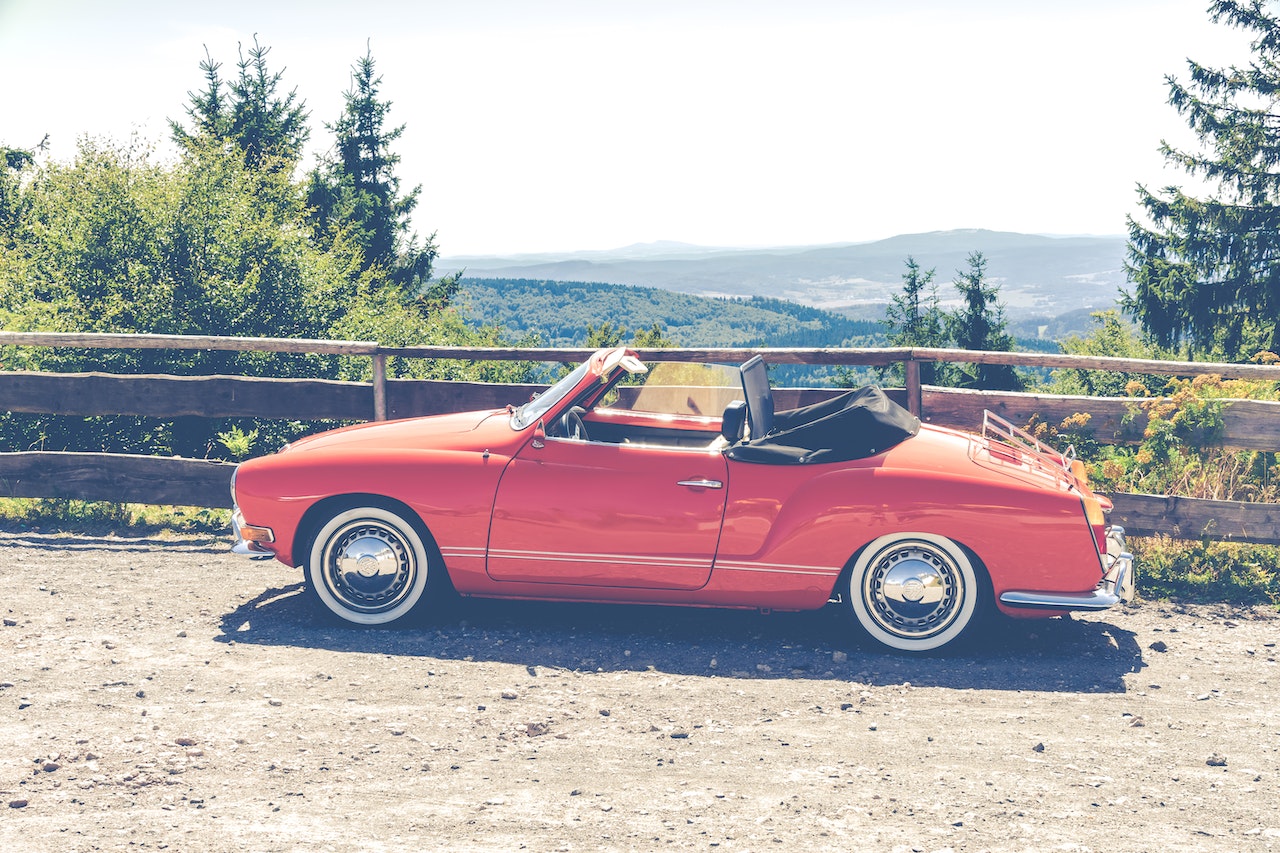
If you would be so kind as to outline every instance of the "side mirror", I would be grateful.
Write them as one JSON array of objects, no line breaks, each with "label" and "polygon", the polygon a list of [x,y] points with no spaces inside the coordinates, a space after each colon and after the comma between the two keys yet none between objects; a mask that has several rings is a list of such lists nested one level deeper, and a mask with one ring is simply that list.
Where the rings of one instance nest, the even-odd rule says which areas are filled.
[{"label": "side mirror", "polygon": [[539,449],[545,447],[546,432],[543,420],[539,420],[534,429],[534,433],[532,441],[532,448]]}]

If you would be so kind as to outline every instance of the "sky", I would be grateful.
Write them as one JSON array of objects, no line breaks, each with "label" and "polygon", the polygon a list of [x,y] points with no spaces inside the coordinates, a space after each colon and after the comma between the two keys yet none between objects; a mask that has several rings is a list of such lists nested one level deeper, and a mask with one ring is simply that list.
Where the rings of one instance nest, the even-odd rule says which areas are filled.
[{"label": "sky", "polygon": [[758,247],[868,241],[904,234],[970,227],[1047,234],[1122,234],[1127,216],[1138,214],[1135,186],[1189,185],[1185,174],[1167,169],[1157,149],[1162,138],[1184,146],[1194,140],[1167,100],[1166,74],[1184,78],[1187,58],[1216,66],[1249,61],[1248,35],[1208,20],[1206,0],[786,0],[365,0],[361,2],[82,0],[0,0],[0,145],[31,148],[48,134],[50,159],[71,161],[80,136],[154,141],[158,157],[172,156],[168,119],[184,119],[190,93],[202,89],[205,51],[231,75],[243,46],[269,45],[268,63],[310,110],[310,157],[332,144],[324,125],[340,118],[353,63],[371,49],[393,123],[407,126],[396,146],[402,187],[423,186],[413,228],[435,237],[444,256],[604,249],[665,240],[712,246]]}]

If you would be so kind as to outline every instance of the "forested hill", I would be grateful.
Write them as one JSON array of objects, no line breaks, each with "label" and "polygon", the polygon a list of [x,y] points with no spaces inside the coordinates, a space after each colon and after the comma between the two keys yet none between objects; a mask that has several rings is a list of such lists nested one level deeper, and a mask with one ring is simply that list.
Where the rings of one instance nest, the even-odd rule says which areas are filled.
[{"label": "forested hill", "polygon": [[1013,322],[1035,316],[1052,318],[1074,311],[1096,311],[1114,307],[1124,285],[1125,238],[1121,237],[1057,237],[967,229],[900,236],[869,243],[766,249],[720,249],[665,243],[634,246],[610,251],[514,256],[441,257],[437,272],[515,279],[601,282],[652,287],[704,296],[765,297],[786,299],[870,320],[878,319],[882,306],[901,290],[904,264],[909,255],[925,270],[936,269],[940,298],[945,307],[958,298],[950,283],[974,250],[984,253],[989,279],[1000,288],[1000,298]]},{"label": "forested hill", "polygon": [[513,337],[537,334],[543,344],[553,346],[576,346],[584,343],[588,325],[599,327],[605,322],[628,329],[627,340],[633,332],[660,324],[666,336],[679,346],[740,346],[811,347],[884,345],[884,325],[872,320],[855,320],[819,309],[771,298],[725,299],[700,297],[656,288],[598,283],[547,281],[527,279],[485,279],[465,277],[460,302],[474,323],[501,325]]}]

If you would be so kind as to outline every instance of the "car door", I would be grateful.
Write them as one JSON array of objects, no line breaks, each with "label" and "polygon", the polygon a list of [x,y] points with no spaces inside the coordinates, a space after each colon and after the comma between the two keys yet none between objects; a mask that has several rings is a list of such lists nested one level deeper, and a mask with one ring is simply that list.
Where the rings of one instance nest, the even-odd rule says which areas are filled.
[{"label": "car door", "polygon": [[659,589],[697,589],[708,581],[725,510],[726,463],[721,453],[706,450],[586,441],[539,436],[524,447],[508,465],[498,486],[491,522],[487,559],[487,574],[500,581]]}]

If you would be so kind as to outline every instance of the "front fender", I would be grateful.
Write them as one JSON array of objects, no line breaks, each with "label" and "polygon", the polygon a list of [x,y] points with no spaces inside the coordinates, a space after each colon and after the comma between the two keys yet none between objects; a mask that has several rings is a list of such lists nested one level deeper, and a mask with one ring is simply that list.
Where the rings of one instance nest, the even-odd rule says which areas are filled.
[{"label": "front fender", "polygon": [[271,527],[276,541],[269,546],[279,560],[292,566],[301,563],[296,546],[305,515],[320,502],[348,495],[383,496],[405,504],[420,517],[442,549],[453,544],[483,545],[499,477],[509,458],[486,452],[423,450],[378,451],[345,449],[340,455],[287,452],[244,462],[236,472],[236,502],[247,524]]}]

